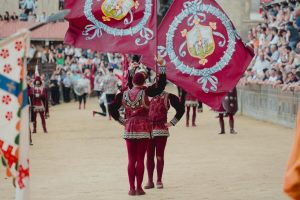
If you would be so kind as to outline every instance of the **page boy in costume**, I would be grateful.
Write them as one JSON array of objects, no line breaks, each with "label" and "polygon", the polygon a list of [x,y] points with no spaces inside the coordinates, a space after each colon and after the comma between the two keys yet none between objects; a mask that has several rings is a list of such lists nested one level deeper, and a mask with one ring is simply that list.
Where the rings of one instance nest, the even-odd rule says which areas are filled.
[{"label": "page boy in costume", "polygon": [[40,77],[36,77],[34,81],[34,83],[33,87],[30,88],[29,96],[33,107],[33,111],[32,115],[33,119],[33,133],[36,133],[37,121],[37,115],[39,114],[41,118],[44,133],[47,133],[46,122],[46,120],[45,120],[49,115],[48,102],[48,98],[46,89],[44,88]]},{"label": "page boy in costume", "polygon": [[[143,73],[139,72],[134,75],[132,80],[133,88],[120,93],[116,97],[113,103],[109,105],[109,110],[113,118],[120,123],[124,125],[125,129],[123,137],[126,141],[128,156],[128,174],[130,189],[128,195],[144,195],[145,193],[142,188],[142,184],[144,172],[144,159],[151,133],[151,124],[149,121],[149,108],[150,104],[149,97],[153,97],[161,93],[165,89],[166,77],[165,72],[164,61],[160,59],[157,62],[160,67],[159,68],[160,74],[158,83],[148,87],[144,87],[146,77]],[[122,105],[125,109],[125,118],[120,116],[119,109]],[[135,184],[135,179],[136,181],[136,187]]]}]

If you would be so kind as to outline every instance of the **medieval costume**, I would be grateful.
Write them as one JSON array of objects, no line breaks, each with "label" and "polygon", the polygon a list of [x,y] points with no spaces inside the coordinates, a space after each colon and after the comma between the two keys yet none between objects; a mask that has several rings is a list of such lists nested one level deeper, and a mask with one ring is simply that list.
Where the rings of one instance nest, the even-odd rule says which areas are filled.
[{"label": "medieval costume", "polygon": [[46,122],[45,118],[49,116],[48,101],[47,92],[45,88],[43,86],[40,77],[36,77],[34,81],[34,85],[30,90],[29,94],[32,105],[33,113],[32,112],[33,129],[33,133],[36,133],[37,122],[37,118],[36,120],[38,114],[40,115],[44,132],[45,133],[47,133]]},{"label": "medieval costume", "polygon": [[[162,92],[162,93],[156,96],[152,99],[150,103],[149,114],[149,118],[152,124],[152,137],[149,141],[147,152],[147,161],[148,183],[144,188],[149,189],[154,188],[153,176],[155,165],[154,157],[156,153],[156,159],[157,179],[156,186],[159,190],[163,188],[162,178],[164,165],[164,152],[169,134],[168,126],[175,126],[182,117],[185,111],[184,106],[180,101],[178,97],[172,94],[166,92]],[[167,117],[168,111],[170,108],[170,104],[177,111],[173,119],[167,124]]]},{"label": "medieval costume", "polygon": [[[31,100],[30,93],[31,95],[31,81],[30,77],[27,77],[27,96],[29,108],[29,116],[30,122],[34,122],[33,121],[33,106]],[[31,128],[30,127],[30,123],[29,124],[29,139],[30,145],[33,145],[32,134]]]},{"label": "medieval costume", "polygon": [[[148,87],[145,87],[144,85],[146,77],[143,73],[136,73],[134,76],[132,81],[134,85],[134,87],[118,94],[112,104],[110,104],[109,109],[112,117],[123,125],[124,125],[125,129],[123,137],[126,141],[127,148],[128,154],[128,175],[130,187],[129,195],[141,195],[145,194],[142,188],[142,184],[144,172],[144,159],[150,137],[151,131],[151,123],[149,123],[149,108],[150,104],[149,97],[153,97],[161,93],[164,89],[166,81],[165,67],[160,67],[160,74],[158,83]],[[119,109],[122,105],[125,109],[125,119],[120,116]],[[136,188],[135,185],[135,179],[136,181]]]},{"label": "medieval costume", "polygon": [[229,121],[230,131],[231,134],[236,134],[235,130],[234,129],[234,116],[238,109],[237,95],[237,91],[235,87],[234,89],[229,92],[225,97],[223,100],[221,107],[217,110],[219,113],[219,121],[221,130],[220,134],[225,134],[224,113],[225,115],[229,117]]},{"label": "medieval costume", "polygon": [[196,111],[198,106],[198,102],[197,98],[196,98],[190,94],[188,93],[186,93],[185,98],[186,114],[186,126],[189,127],[190,111],[192,107],[192,126],[196,127]]}]

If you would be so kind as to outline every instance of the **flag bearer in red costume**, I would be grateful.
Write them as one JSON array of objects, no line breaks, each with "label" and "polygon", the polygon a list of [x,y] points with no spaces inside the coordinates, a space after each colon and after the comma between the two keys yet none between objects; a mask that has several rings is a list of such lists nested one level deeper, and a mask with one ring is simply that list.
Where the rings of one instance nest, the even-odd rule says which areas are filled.
[{"label": "flag bearer in red costume", "polygon": [[225,97],[223,100],[222,104],[218,111],[219,113],[219,120],[221,131],[219,134],[225,134],[224,113],[225,114],[229,117],[230,134],[235,134],[237,133],[234,129],[234,116],[238,109],[237,95],[237,91],[235,87],[234,89],[229,92]]},{"label": "flag bearer in red costume", "polygon": [[32,88],[30,88],[30,92],[29,93],[33,108],[33,133],[36,133],[37,121],[37,115],[39,114],[41,118],[44,133],[47,133],[46,122],[45,118],[49,116],[48,101],[47,92],[45,88],[44,88],[40,77],[36,77],[34,81],[34,84]]},{"label": "flag bearer in red costume", "polygon": [[[158,83],[148,87],[144,87],[146,76],[142,73],[139,72],[135,74],[132,80],[134,87],[118,94],[113,103],[109,107],[110,113],[114,119],[124,125],[125,129],[123,137],[126,141],[128,156],[128,174],[130,189],[128,195],[144,195],[145,193],[142,188],[143,177],[144,173],[144,159],[151,133],[151,124],[149,121],[149,108],[150,104],[149,97],[153,97],[161,93],[164,89],[166,81],[165,68],[163,65],[164,61],[160,59],[158,61],[160,74]],[[122,105],[125,109],[125,119],[120,116],[119,109]],[[134,184],[136,179],[136,185]]]},{"label": "flag bearer in red costume", "polygon": [[[152,138],[150,139],[147,151],[147,161],[148,183],[144,188],[149,189],[154,188],[153,176],[155,165],[154,159],[156,154],[156,159],[157,179],[156,186],[159,190],[163,188],[162,178],[164,165],[164,152],[169,134],[168,128],[177,124],[177,123],[182,117],[185,111],[184,106],[180,100],[177,96],[166,92],[162,92],[162,93],[156,96],[152,99],[150,103],[149,114],[149,118],[152,124]],[[173,119],[169,122],[167,122],[167,118],[168,110],[170,109],[170,105],[177,111]]]}]

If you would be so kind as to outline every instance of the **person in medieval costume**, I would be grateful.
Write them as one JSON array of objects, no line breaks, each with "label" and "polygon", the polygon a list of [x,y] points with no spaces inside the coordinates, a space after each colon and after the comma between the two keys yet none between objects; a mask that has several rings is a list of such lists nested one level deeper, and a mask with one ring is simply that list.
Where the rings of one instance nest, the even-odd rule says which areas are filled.
[{"label": "person in medieval costume", "polygon": [[236,88],[233,88],[225,97],[222,102],[221,107],[217,110],[219,113],[219,117],[218,115],[221,131],[219,134],[225,134],[225,128],[224,119],[224,115],[229,117],[229,121],[230,131],[231,134],[235,134],[237,133],[234,129],[234,116],[238,109],[237,95],[237,91]]},{"label": "person in medieval costume", "polygon": [[185,95],[184,93],[185,98],[186,114],[186,127],[189,127],[190,123],[189,124],[190,118],[190,111],[192,108],[192,126],[195,127],[196,125],[196,118],[197,112],[198,102],[197,98],[196,98],[192,95],[190,93],[186,93]]},{"label": "person in medieval costume", "polygon": [[41,119],[44,132],[45,133],[47,133],[46,122],[46,118],[49,117],[48,100],[47,92],[45,88],[44,89],[43,84],[40,77],[39,76],[35,78],[34,82],[33,87],[30,88],[30,90],[29,94],[33,110],[32,118],[33,120],[33,133],[36,133],[37,123],[37,115],[39,114]]},{"label": "person in medieval costume", "polygon": [[[134,75],[132,80],[134,87],[118,94],[112,104],[110,104],[109,109],[112,116],[115,120],[124,125],[125,129],[123,137],[126,141],[128,156],[128,174],[130,189],[128,195],[144,195],[145,193],[142,186],[144,171],[144,160],[151,132],[151,123],[149,123],[149,108],[150,104],[149,97],[153,97],[159,94],[164,90],[166,81],[165,67],[161,65],[165,63],[161,58],[156,62],[160,65],[159,69],[160,73],[158,83],[148,87],[144,86],[146,78],[144,74],[139,72]],[[120,116],[119,109],[122,105],[125,109],[125,119]],[[136,185],[134,184],[136,179]]]},{"label": "person in medieval costume", "polygon": [[[30,122],[33,122],[33,106],[31,100],[31,95],[30,97],[31,92],[32,84],[31,78],[28,76],[26,77],[27,83],[27,94],[29,109],[29,116]],[[30,145],[33,145],[32,134],[31,128],[30,127],[30,123],[29,125],[29,139]]]},{"label": "person in medieval costume", "polygon": [[[156,188],[161,189],[163,188],[162,178],[164,166],[164,153],[167,142],[169,135],[169,127],[175,126],[182,117],[184,115],[185,109],[184,105],[176,95],[167,92],[163,92],[152,99],[150,103],[149,114],[149,118],[152,124],[152,137],[149,141],[147,152],[147,161],[148,183],[144,188],[149,189],[154,188],[153,176],[155,165],[154,159],[156,154],[156,163],[157,177]],[[173,119],[169,122],[167,122],[167,118],[168,110],[170,109],[170,105],[177,111]]]}]

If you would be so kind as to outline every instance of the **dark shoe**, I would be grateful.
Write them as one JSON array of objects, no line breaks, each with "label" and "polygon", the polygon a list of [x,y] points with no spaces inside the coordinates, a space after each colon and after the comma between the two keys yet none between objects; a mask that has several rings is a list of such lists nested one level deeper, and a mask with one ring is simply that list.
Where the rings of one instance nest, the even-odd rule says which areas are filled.
[{"label": "dark shoe", "polygon": [[144,186],[144,189],[150,189],[154,188],[154,183],[152,182],[150,183],[146,183],[148,184]]},{"label": "dark shoe", "polygon": [[137,189],[136,191],[136,195],[140,196],[141,195],[145,195],[146,194],[143,189]]},{"label": "dark shoe", "polygon": [[163,189],[163,183],[161,182],[157,182],[156,184],[156,188],[159,189]]},{"label": "dark shoe", "polygon": [[218,134],[225,134],[225,132],[221,132]]},{"label": "dark shoe", "polygon": [[233,129],[231,129],[230,132],[232,134],[237,134],[237,132]]},{"label": "dark shoe", "polygon": [[136,191],[132,189],[128,192],[129,197],[130,196],[135,196],[136,195]]},{"label": "dark shoe", "polygon": [[196,124],[194,123],[191,125],[194,127],[196,127]]}]

